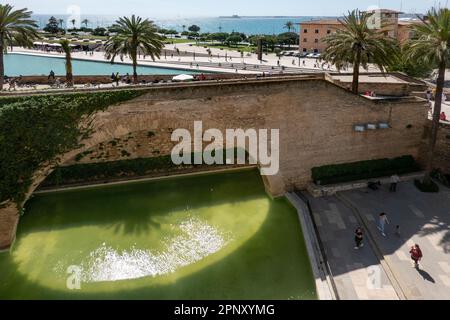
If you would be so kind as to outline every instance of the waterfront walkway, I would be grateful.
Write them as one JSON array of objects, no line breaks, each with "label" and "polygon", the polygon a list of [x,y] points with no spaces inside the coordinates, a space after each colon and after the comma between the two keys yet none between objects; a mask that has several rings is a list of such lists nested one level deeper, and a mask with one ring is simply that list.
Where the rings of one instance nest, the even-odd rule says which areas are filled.
[{"label": "waterfront walkway", "polygon": [[[378,191],[363,189],[342,192],[333,197],[317,198],[309,197],[311,206],[334,278],[341,299],[450,299],[450,189],[442,186],[439,194],[427,194],[419,192],[411,182],[400,183],[398,193],[390,193],[386,184]],[[413,268],[409,255],[410,247],[417,242],[422,249],[424,256],[420,269]],[[365,232],[365,246],[358,250],[354,249],[354,231],[357,226],[362,226]],[[377,220],[380,212],[386,212],[391,223],[386,228],[386,237],[383,237],[377,228]],[[400,235],[395,234],[395,225],[400,225]]]}]

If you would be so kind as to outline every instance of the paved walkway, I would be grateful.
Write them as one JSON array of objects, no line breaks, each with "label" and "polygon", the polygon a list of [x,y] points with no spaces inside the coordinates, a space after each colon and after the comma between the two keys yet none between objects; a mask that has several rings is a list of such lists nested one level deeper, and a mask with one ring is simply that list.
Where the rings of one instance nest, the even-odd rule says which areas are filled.
[{"label": "paved walkway", "polygon": [[[362,189],[343,192],[336,197],[310,199],[315,218],[319,228],[319,232],[326,248],[327,254],[341,299],[396,299],[395,287],[400,297],[404,295],[407,299],[450,299],[450,190],[442,186],[439,194],[427,194],[419,192],[411,182],[400,183],[398,193],[389,193],[386,185],[377,191]],[[366,246],[359,250],[353,250],[353,234],[355,227],[361,223],[366,229],[366,236],[372,236],[373,247],[366,240]],[[424,256],[420,270],[413,268],[409,255],[409,249],[415,242],[421,246]],[[377,228],[378,214],[385,211],[391,223],[386,229],[386,237],[382,236]],[[378,268],[382,283],[377,289],[369,284],[378,279],[371,277]],[[400,225],[400,236],[395,235],[395,225]],[[377,257],[377,252],[383,254],[382,263]],[[353,207],[356,211],[349,208]]]},{"label": "paved walkway", "polygon": [[349,300],[364,300],[399,299],[394,289],[375,254],[366,240],[364,247],[357,250],[354,249],[354,237],[353,233],[359,224],[357,219],[353,214],[351,210],[345,206],[335,197],[331,197],[315,198],[309,197],[316,224],[319,230],[319,235],[325,248],[326,254],[334,279],[338,293],[340,299]]}]

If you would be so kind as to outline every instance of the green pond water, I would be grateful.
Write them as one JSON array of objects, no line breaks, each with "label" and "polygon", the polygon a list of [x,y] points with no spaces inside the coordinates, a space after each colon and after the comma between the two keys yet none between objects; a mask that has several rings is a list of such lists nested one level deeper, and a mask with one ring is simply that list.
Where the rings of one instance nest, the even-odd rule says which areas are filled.
[{"label": "green pond water", "polygon": [[284,198],[273,200],[266,195],[261,178],[256,170],[241,171],[108,186],[36,195],[27,203],[25,213],[19,224],[16,241],[10,253],[0,253],[0,298],[5,299],[303,299],[316,299],[315,285],[296,211]]}]

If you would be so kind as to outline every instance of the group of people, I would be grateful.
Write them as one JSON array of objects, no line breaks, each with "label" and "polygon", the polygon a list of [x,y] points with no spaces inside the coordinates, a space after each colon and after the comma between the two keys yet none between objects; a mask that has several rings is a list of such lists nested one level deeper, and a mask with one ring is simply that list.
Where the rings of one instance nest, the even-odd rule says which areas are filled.
[{"label": "group of people", "polygon": [[[423,256],[423,254],[419,245],[415,243],[410,249],[409,254],[410,252],[410,257],[413,262],[413,267],[419,268],[419,263]],[[364,233],[362,227],[358,227],[355,231],[354,236],[355,245],[355,249],[361,249],[364,245],[363,240],[364,242]],[[385,226],[390,223],[387,217],[387,213],[382,212],[379,216],[378,224],[377,229],[381,232],[382,236],[386,237],[385,230]],[[395,235],[400,236],[400,226],[396,225],[395,231]]]}]

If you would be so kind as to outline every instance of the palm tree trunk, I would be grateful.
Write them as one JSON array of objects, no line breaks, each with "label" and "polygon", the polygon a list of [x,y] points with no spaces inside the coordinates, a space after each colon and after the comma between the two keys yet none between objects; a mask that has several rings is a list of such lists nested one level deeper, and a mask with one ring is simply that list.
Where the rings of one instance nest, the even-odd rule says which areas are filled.
[{"label": "palm tree trunk", "polygon": [[0,91],[3,90],[4,80],[4,60],[3,62],[4,56],[4,50],[3,46],[0,46]]},{"label": "palm tree trunk", "polygon": [[352,91],[354,94],[358,94],[359,92],[359,78],[360,68],[361,52],[359,49],[357,52],[356,58],[354,62],[353,69],[353,76],[352,87]]},{"label": "palm tree trunk", "polygon": [[138,84],[137,66],[137,58],[136,54],[133,54],[132,58],[133,66],[133,82],[134,84]]},{"label": "palm tree trunk", "polygon": [[436,84],[435,104],[434,109],[429,142],[429,146],[427,154],[427,161],[425,170],[425,174],[423,182],[425,184],[431,184],[431,174],[433,167],[434,154],[436,143],[439,126],[442,101],[442,96],[444,85],[445,79],[446,63],[444,59],[440,64],[439,68],[439,72]]},{"label": "palm tree trunk", "polygon": [[71,56],[67,56],[66,59],[66,80],[67,84],[69,87],[73,87],[74,85],[72,67]]}]

